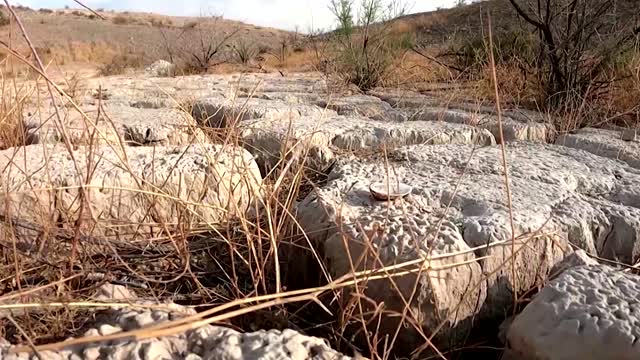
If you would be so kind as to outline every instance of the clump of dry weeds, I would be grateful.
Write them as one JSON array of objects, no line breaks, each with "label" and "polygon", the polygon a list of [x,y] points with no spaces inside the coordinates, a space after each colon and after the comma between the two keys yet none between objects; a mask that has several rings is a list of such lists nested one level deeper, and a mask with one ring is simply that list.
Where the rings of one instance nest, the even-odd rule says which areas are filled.
[{"label": "clump of dry weeds", "polygon": [[111,61],[104,64],[99,67],[98,71],[101,76],[106,76],[119,75],[124,74],[127,70],[132,69],[139,69],[143,67],[144,63],[142,56],[137,54],[126,53],[114,56]]},{"label": "clump of dry weeds", "polygon": [[27,131],[24,119],[24,111],[28,98],[26,94],[27,92],[22,85],[11,81],[0,74],[2,78],[0,86],[0,150],[23,145],[28,144],[27,139]]}]

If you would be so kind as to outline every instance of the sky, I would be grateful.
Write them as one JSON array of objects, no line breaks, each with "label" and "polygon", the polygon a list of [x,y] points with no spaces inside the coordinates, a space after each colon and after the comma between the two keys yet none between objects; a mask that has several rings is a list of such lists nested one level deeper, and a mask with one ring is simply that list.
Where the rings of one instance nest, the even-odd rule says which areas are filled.
[{"label": "sky", "polygon": [[[229,19],[237,20],[256,25],[292,30],[297,26],[300,31],[306,32],[311,29],[332,29],[336,26],[332,15],[328,8],[329,0],[83,0],[84,4],[95,9],[102,8],[106,9],[153,12],[168,15],[182,16],[221,15]],[[73,0],[12,0],[11,4],[25,5],[35,9],[44,8],[58,9],[66,6],[79,7]],[[451,7],[456,0],[409,0],[405,2],[411,13],[434,10],[439,7]]]}]

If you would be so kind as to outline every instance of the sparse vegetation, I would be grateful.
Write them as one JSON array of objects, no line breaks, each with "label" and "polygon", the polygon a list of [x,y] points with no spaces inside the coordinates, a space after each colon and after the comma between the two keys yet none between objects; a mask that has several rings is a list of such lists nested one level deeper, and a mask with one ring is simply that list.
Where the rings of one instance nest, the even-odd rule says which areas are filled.
[{"label": "sparse vegetation", "polygon": [[[609,0],[568,1],[562,0],[543,0],[540,6],[529,0],[496,0],[450,10],[451,17],[461,25],[445,38],[445,47],[433,55],[426,55],[428,47],[434,45],[425,42],[414,48],[433,64],[444,66],[453,73],[452,78],[459,82],[480,81],[486,86],[480,89],[484,98],[493,98],[488,63],[487,23],[473,20],[463,20],[465,16],[469,19],[470,9],[484,16],[492,14],[494,39],[493,53],[499,73],[499,87],[503,93],[503,99],[510,103],[554,114],[559,131],[565,131],[594,124],[613,117],[618,121],[631,121],[639,114],[636,104],[628,103],[624,105],[615,99],[625,98],[622,87],[635,93],[632,82],[634,69],[628,61],[640,56],[638,52],[638,29],[634,27],[638,20],[638,4],[631,1],[617,1],[616,6]],[[427,31],[431,34],[446,33],[447,27],[433,25]],[[563,9],[573,9],[570,16],[564,16]]]},{"label": "sparse vegetation", "polygon": [[150,20],[151,25],[155,27],[168,27],[173,26],[173,21],[172,21],[169,19],[152,17]]},{"label": "sparse vegetation", "polygon": [[289,56],[289,48],[286,41],[282,41],[277,49],[270,51],[269,53],[272,57],[276,59],[278,68],[282,68],[287,66],[287,60]]},{"label": "sparse vegetation", "polygon": [[124,25],[133,24],[135,21],[132,17],[124,15],[117,15],[112,18],[112,22],[117,25]]},{"label": "sparse vegetation", "polygon": [[545,88],[545,103],[553,106],[578,108],[584,99],[603,92],[616,79],[611,77],[612,66],[618,57],[631,51],[637,43],[640,32],[638,7],[635,1],[596,0],[545,0],[536,8],[530,0],[509,0],[519,16],[534,27],[539,38],[539,69],[548,73],[542,78]]},{"label": "sparse vegetation", "polygon": [[[221,31],[219,27],[220,17],[211,17],[209,21],[193,22],[185,24],[180,33],[176,35],[172,35],[159,28],[163,38],[164,48],[170,61],[178,66],[178,73],[187,74],[200,74],[205,73],[213,66],[227,62],[231,53],[225,50],[231,47],[229,43],[239,31],[238,27],[229,31]],[[247,57],[253,54],[255,50],[247,43],[242,44],[238,43],[239,48],[233,49],[237,56],[241,56]]]},{"label": "sparse vegetation", "polygon": [[139,69],[143,67],[144,61],[140,55],[128,53],[120,54],[113,57],[111,61],[102,65],[99,69],[99,75],[104,76],[120,75],[125,73],[127,69]]},{"label": "sparse vegetation", "polygon": [[5,88],[0,102],[0,150],[20,146],[27,144],[26,140],[26,129],[23,116],[24,106],[26,99],[7,88]]},{"label": "sparse vegetation", "polygon": [[10,23],[10,16],[5,13],[4,11],[0,11],[0,27],[9,25]]},{"label": "sparse vegetation", "polygon": [[327,61],[330,65],[330,71],[342,78],[347,82],[354,84],[364,91],[382,84],[389,73],[391,65],[405,51],[390,30],[389,22],[404,13],[404,9],[397,1],[386,5],[380,0],[362,0],[356,16],[354,0],[331,0],[330,8],[338,22],[338,26],[333,36],[332,45],[329,51]]},{"label": "sparse vegetation", "polygon": [[242,64],[248,64],[251,60],[255,58],[258,52],[256,46],[255,46],[247,41],[241,40],[235,42],[233,46],[233,50],[238,61]]}]

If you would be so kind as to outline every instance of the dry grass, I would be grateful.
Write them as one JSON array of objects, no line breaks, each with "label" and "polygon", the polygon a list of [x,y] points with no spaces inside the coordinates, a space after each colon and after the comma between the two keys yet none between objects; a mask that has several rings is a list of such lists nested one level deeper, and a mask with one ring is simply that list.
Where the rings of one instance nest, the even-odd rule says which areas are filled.
[{"label": "dry grass", "polygon": [[[318,258],[323,257],[316,244],[309,244],[293,216],[296,203],[322,181],[310,176],[304,163],[292,162],[287,155],[293,148],[282,148],[280,161],[265,178],[262,200],[255,199],[253,215],[230,216],[219,224],[206,224],[194,214],[193,208],[207,205],[190,203],[171,196],[168,189],[154,186],[151,191],[141,178],[139,186],[124,190],[148,198],[149,212],[153,212],[161,199],[166,199],[181,212],[178,224],[155,223],[162,230],[153,238],[125,240],[91,234],[90,216],[81,214],[88,201],[81,189],[95,180],[90,175],[78,180],[75,203],[81,204],[75,214],[58,203],[43,213],[39,224],[28,223],[14,214],[3,214],[0,254],[0,311],[11,304],[13,310],[23,309],[2,323],[2,335],[18,345],[33,342],[40,350],[61,348],[59,341],[74,335],[76,344],[135,336],[140,339],[168,335],[213,322],[247,331],[263,328],[292,328],[329,339],[333,346],[348,353],[363,353],[374,359],[390,359],[397,349],[397,335],[402,331],[416,332],[424,345],[404,350],[417,356],[429,353],[439,358],[454,357],[438,350],[433,344],[439,332],[448,324],[444,321],[434,329],[422,329],[411,305],[417,296],[418,280],[414,285],[414,292],[405,298],[398,289],[397,280],[443,269],[433,264],[439,257],[423,258],[391,266],[380,261],[371,235],[364,238],[365,257],[372,265],[363,271],[358,263],[350,264],[353,271],[340,279],[323,278],[320,284],[306,283],[298,290],[287,289],[283,255],[292,247]],[[133,305],[100,304],[93,300],[98,286],[107,281],[121,281],[125,279],[141,298],[176,302],[195,307],[201,312],[197,315],[133,332],[115,334],[101,339],[82,337],[83,330],[98,309]],[[453,94],[456,99],[466,97],[479,102],[494,101],[534,106],[537,90],[512,66],[496,64],[493,58],[478,79],[479,87]],[[395,61],[394,71],[385,84],[424,91],[433,83],[469,84],[469,80],[460,78],[448,69],[416,54],[409,53]],[[15,91],[15,82],[6,79],[0,113],[0,143],[9,148],[21,145],[22,108],[25,103],[24,91]],[[286,53],[286,61],[277,56],[265,57],[262,68],[301,70],[315,63],[316,50],[308,46],[304,51]],[[635,59],[628,68],[632,75],[622,80],[617,94],[630,93],[623,97],[612,97],[614,109],[637,106],[632,97],[640,91],[640,70]],[[394,313],[366,295],[366,287],[376,281],[384,281],[404,306]],[[509,248],[511,256],[501,266],[513,271],[519,252],[542,235],[537,231],[491,245]],[[47,101],[54,101],[80,111],[73,102],[76,87],[70,78],[65,88],[56,86],[47,76],[36,81],[41,88],[47,83],[63,95],[38,100],[40,105]],[[209,134],[216,143],[229,147],[242,146],[240,127],[230,126]],[[10,229],[34,227],[42,247],[37,251],[26,251],[16,246],[22,240]],[[140,61],[114,57],[104,74],[120,73],[130,66],[139,66]],[[399,320],[394,328],[380,329],[377,322],[391,316]],[[85,150],[91,159],[100,135],[91,130],[92,138]],[[391,167],[383,149],[372,154],[385,162],[387,170]],[[0,198],[7,200],[12,194],[0,183]],[[85,116],[85,127],[90,131],[95,120]],[[506,151],[503,143],[502,166],[507,170]],[[316,262],[319,274],[323,274],[324,262]],[[42,193],[42,189],[34,184],[28,191]],[[180,104],[187,113],[192,113],[188,103]],[[238,69],[221,67],[217,71],[234,71]],[[505,184],[509,184],[508,171],[504,171]],[[128,168],[127,159],[122,159],[122,168]],[[403,24],[398,31],[415,26]],[[52,193],[70,189],[47,189]],[[471,287],[483,286],[485,279]],[[464,171],[458,182],[468,175]],[[508,192],[504,202],[510,204]],[[124,144],[111,144],[116,149]],[[449,266],[465,266],[464,262]],[[345,233],[344,242],[351,241]]]},{"label": "dry grass", "polygon": [[13,96],[9,95],[4,95],[2,98],[2,105],[0,105],[0,150],[4,150],[8,148],[25,145],[26,141],[26,131],[23,119],[23,99],[17,99]]},{"label": "dry grass", "polygon": [[142,68],[144,64],[143,58],[139,55],[133,54],[121,54],[121,55],[114,56],[110,62],[106,63],[99,67],[98,71],[101,76],[106,76],[119,75],[123,74],[128,70],[138,70]]},{"label": "dry grass", "polygon": [[[23,145],[28,143],[26,127],[24,119],[24,113],[26,104],[29,99],[29,91],[24,85],[2,75],[1,77],[0,102],[0,150]],[[15,74],[15,71],[9,71],[9,62],[5,59],[0,66],[5,70],[0,69],[0,74]]]},{"label": "dry grass", "polygon": [[124,15],[117,15],[112,18],[112,22],[117,25],[122,25],[135,24],[136,22],[134,18]]}]

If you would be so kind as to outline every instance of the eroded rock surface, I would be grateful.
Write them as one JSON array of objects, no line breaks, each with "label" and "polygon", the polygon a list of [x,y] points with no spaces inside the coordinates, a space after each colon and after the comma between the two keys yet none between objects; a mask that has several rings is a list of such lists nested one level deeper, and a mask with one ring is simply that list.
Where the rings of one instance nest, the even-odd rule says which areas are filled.
[{"label": "eroded rock surface", "polygon": [[[395,108],[403,111],[410,120],[441,121],[466,124],[489,130],[497,140],[501,140],[498,118],[494,107],[468,103],[443,102],[443,99],[403,90],[385,89],[376,89],[369,93],[383,100]],[[546,117],[539,113],[517,109],[504,109],[502,117],[504,141],[508,142],[525,140],[535,142],[548,142],[554,134],[554,128]]]},{"label": "eroded rock surface", "polygon": [[[98,109],[98,106],[87,106],[83,108],[84,115],[71,108],[59,108],[58,113],[70,142],[76,145],[103,144],[107,143],[116,144],[122,143],[135,146],[166,145],[183,145],[210,142],[193,118],[187,113],[181,110],[166,108],[157,109],[114,104],[107,104]],[[34,143],[55,143],[63,141],[63,130],[56,125],[57,117],[53,109],[49,109],[45,112],[29,109],[27,114],[27,120],[29,131]]]},{"label": "eroded rock surface", "polygon": [[511,325],[507,335],[508,347],[505,359],[539,360],[557,360],[636,359],[640,358],[640,279],[637,275],[633,275],[614,268],[601,265],[588,265],[571,268],[549,283],[515,319]]},{"label": "eroded rock surface", "polygon": [[234,128],[240,133],[247,147],[257,158],[258,162],[268,169],[282,159],[285,151],[297,155],[313,153],[321,156],[309,156],[308,165],[315,170],[323,170],[334,158],[326,155],[332,153],[332,149],[352,151],[415,144],[469,144],[488,145],[496,143],[490,131],[462,124],[427,121],[416,121],[404,122],[401,114],[376,98],[358,95],[327,103],[320,101],[313,105],[281,100],[249,99],[238,99],[231,101],[221,98],[202,99],[194,104],[194,117],[201,123],[213,128]]},{"label": "eroded rock surface", "polygon": [[[383,146],[390,147],[415,144],[467,144],[490,145],[501,139],[496,120],[490,109],[475,110],[463,104],[445,106],[433,98],[418,94],[409,95],[409,102],[403,100],[406,94],[391,90],[343,96],[330,92],[325,81],[316,75],[296,74],[287,78],[271,74],[245,74],[241,75],[219,75],[166,78],[159,77],[145,78],[112,77],[88,80],[84,87],[86,94],[80,102],[90,119],[84,119],[68,109],[61,109],[72,143],[86,144],[91,141],[114,142],[122,139],[136,145],[181,145],[196,142],[218,142],[228,140],[226,133],[218,134],[217,130],[238,127],[243,129],[242,138],[265,170],[281,158],[281,150],[299,142],[301,146],[290,152],[298,157],[309,153],[328,154],[337,150],[376,150]],[[545,142],[551,133],[551,128],[542,122],[508,113],[503,117],[505,141],[527,140]],[[40,142],[57,142],[62,138],[53,123],[50,109],[34,120],[31,133]],[[97,135],[91,136],[97,104],[102,105],[110,121],[97,121]],[[322,170],[328,156],[310,160],[315,170]],[[214,128],[206,137],[200,126]],[[43,118],[48,120],[48,125],[39,127]],[[311,140],[305,136],[312,127]],[[323,138],[322,144],[316,143],[319,137]]]},{"label": "eroded rock surface", "polygon": [[[298,207],[299,220],[308,236],[324,254],[332,277],[338,277],[351,271],[351,264],[361,262],[357,268],[368,269],[431,257],[431,265],[435,270],[424,271],[420,276],[408,275],[397,281],[399,293],[386,281],[377,281],[367,287],[366,293],[393,311],[402,311],[401,295],[408,299],[417,280],[418,292],[409,302],[425,329],[432,330],[446,320],[440,336],[447,341],[468,331],[472,319],[498,316],[505,313],[511,305],[514,290],[519,294],[542,283],[553,267],[571,251],[570,242],[591,253],[632,264],[639,259],[640,229],[640,209],[614,200],[627,188],[640,184],[640,173],[623,163],[599,157],[583,151],[550,145],[514,143],[509,148],[511,203],[516,241],[513,246],[517,253],[514,274],[512,264],[511,225],[499,147],[495,146],[476,149],[470,146],[411,146],[391,152],[388,172],[384,160],[347,159],[336,166],[327,185],[307,197]],[[385,181],[386,172],[396,181],[412,185],[414,190],[405,201],[392,203],[375,201],[367,190],[370,182]]]},{"label": "eroded rock surface", "polygon": [[158,60],[145,69],[145,71],[149,76],[164,77],[169,77],[175,75],[175,70],[176,66],[173,64],[165,60]]},{"label": "eroded rock surface", "polygon": [[614,130],[589,128],[585,128],[572,133],[559,136],[556,141],[556,144],[569,147],[581,149],[603,157],[620,160],[625,162],[636,169],[640,169],[640,142],[636,141],[626,141],[622,139],[622,132]]},{"label": "eroded rock surface", "polygon": [[[162,337],[149,338],[140,340],[128,339],[113,340],[70,346],[60,351],[41,351],[39,356],[26,352],[16,352],[16,348],[7,343],[0,343],[0,358],[7,360],[104,360],[181,359],[196,360],[205,359],[246,360],[254,359],[345,360],[352,359],[334,350],[322,339],[303,335],[296,331],[288,329],[282,331],[274,330],[243,333],[221,326],[205,325],[197,328]],[[96,314],[95,324],[85,331],[84,336],[98,336],[113,335],[121,332],[132,331],[197,314],[193,309],[173,304],[166,304],[153,310],[141,308],[138,310],[132,309],[111,310]],[[126,289],[113,288],[111,292],[126,293]],[[136,303],[134,298],[127,299]]]},{"label": "eroded rock surface", "polygon": [[[546,144],[557,134],[543,114],[507,108],[502,117],[504,139],[498,130],[498,119],[492,107],[447,102],[421,93],[381,88],[366,93],[334,94],[317,74],[249,74],[166,77],[167,64],[160,64],[144,77],[113,77],[88,80],[75,99],[88,116],[86,120],[69,107],[59,109],[74,150],[70,154],[61,143],[62,136],[53,123],[51,104],[27,111],[31,146],[0,152],[2,210],[0,214],[21,221],[4,229],[0,236],[18,235],[20,246],[32,246],[42,227],[54,222],[63,233],[79,223],[83,234],[128,240],[153,236],[180,223],[214,225],[246,212],[260,192],[261,173],[280,162],[307,157],[307,166],[322,173],[330,171],[329,180],[296,205],[299,223],[323,259],[332,279],[356,270],[368,270],[410,262],[410,270],[423,263],[428,267],[396,278],[368,281],[364,293],[390,311],[402,312],[409,303],[412,318],[429,333],[439,328],[436,340],[442,350],[458,344],[479,322],[504,318],[512,306],[513,296],[542,286],[551,274],[561,274],[549,288],[561,288],[565,295],[541,299],[509,332],[513,350],[534,359],[562,358],[563,351],[547,356],[570,325],[570,344],[593,340],[593,354],[605,356],[596,347],[606,344],[626,350],[633,318],[623,312],[602,315],[592,331],[591,300],[599,312],[615,296],[630,297],[634,280],[605,269],[610,282],[598,285],[599,275],[588,280],[578,271],[600,271],[600,267],[584,267],[595,256],[635,266],[640,260],[640,149],[637,141],[614,130],[586,129],[559,136],[554,145]],[[123,341],[109,348],[94,345],[46,355],[52,359],[135,358],[341,358],[320,341],[289,330],[241,334],[229,329],[209,326],[163,340]],[[89,331],[93,336],[136,327],[175,316],[157,313],[123,311]],[[284,257],[283,273],[304,280],[305,286],[325,275],[313,266],[316,260],[301,250],[309,244],[301,238],[303,244]],[[379,202],[370,197],[369,184],[387,179],[413,185],[412,193],[402,200]],[[412,349],[426,342],[410,325],[399,332],[399,343]],[[507,201],[501,150],[496,144],[506,142],[511,199]],[[388,316],[375,329],[393,336],[399,317]],[[556,306],[548,315],[536,309],[540,303]],[[606,290],[595,295],[585,290],[590,286]],[[528,321],[538,322],[534,331],[526,333]],[[79,185],[86,184],[84,200],[80,198]],[[552,327],[573,315],[565,327]],[[103,114],[98,121],[98,104]],[[633,342],[629,354],[636,354]]]},{"label": "eroded rock surface", "polygon": [[[148,236],[163,230],[166,225],[170,230],[178,225],[213,224],[223,222],[247,211],[251,202],[260,194],[261,178],[256,162],[246,150],[230,146],[210,145],[194,145],[178,147],[125,147],[97,146],[92,148],[78,147],[71,154],[60,144],[43,146],[34,145],[19,149],[11,149],[0,152],[1,183],[2,215],[45,228],[53,221],[63,228],[71,228],[81,216],[82,235],[109,236],[129,239]],[[15,227],[12,231],[27,232],[18,239],[31,238],[38,235],[24,227]],[[79,186],[84,185],[84,202],[80,195]]]}]

